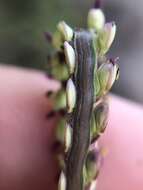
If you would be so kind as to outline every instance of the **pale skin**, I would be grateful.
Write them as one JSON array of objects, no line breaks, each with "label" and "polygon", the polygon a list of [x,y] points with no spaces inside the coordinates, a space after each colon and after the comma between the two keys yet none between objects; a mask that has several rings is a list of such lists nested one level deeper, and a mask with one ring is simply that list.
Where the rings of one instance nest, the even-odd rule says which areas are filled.
[{"label": "pale skin", "polygon": [[[55,90],[58,88],[58,84],[54,81],[48,80],[44,74],[37,71],[31,71],[2,66],[0,68],[0,189],[3,190],[57,190],[58,168],[58,164],[56,161],[56,155],[54,154],[53,145],[55,141],[54,132],[56,126],[57,120],[56,118],[46,119],[46,115],[52,108],[52,103],[45,96],[46,91],[51,90]],[[142,107],[133,103],[111,95],[110,100],[110,114],[108,127],[100,142],[100,146],[105,148],[107,153],[99,176],[99,182],[96,190],[142,190],[143,186],[143,111]]]}]

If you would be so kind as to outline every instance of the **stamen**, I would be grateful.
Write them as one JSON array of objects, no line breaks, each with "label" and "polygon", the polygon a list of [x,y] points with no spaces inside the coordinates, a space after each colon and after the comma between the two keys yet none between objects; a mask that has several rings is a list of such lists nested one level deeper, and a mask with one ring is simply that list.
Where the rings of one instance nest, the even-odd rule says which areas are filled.
[{"label": "stamen", "polygon": [[65,60],[65,56],[63,52],[58,52],[57,55],[58,53],[59,63],[61,63],[62,64]]},{"label": "stamen", "polygon": [[44,32],[45,37],[48,42],[51,43],[52,41],[52,34],[49,32]]},{"label": "stamen", "polygon": [[65,109],[60,109],[59,112],[60,115],[64,117],[66,114],[67,113]]},{"label": "stamen", "polygon": [[60,153],[64,151],[64,147],[61,143],[61,142],[57,140],[56,143],[55,141],[51,148],[51,151],[54,153]]},{"label": "stamen", "polygon": [[46,97],[50,97],[53,93],[53,91],[50,91],[46,92]]},{"label": "stamen", "polygon": [[114,66],[116,62],[117,63],[119,61],[119,57],[115,57],[117,58],[110,58],[109,60],[110,64],[111,62]]},{"label": "stamen", "polygon": [[56,113],[53,109],[53,111],[50,111],[46,116],[48,119],[53,117],[57,114]]},{"label": "stamen", "polygon": [[101,8],[101,0],[95,0],[94,7],[94,8],[99,9],[97,8]]},{"label": "stamen", "polygon": [[62,86],[65,90],[66,89],[67,83],[67,81],[62,81],[61,84],[62,82]]}]

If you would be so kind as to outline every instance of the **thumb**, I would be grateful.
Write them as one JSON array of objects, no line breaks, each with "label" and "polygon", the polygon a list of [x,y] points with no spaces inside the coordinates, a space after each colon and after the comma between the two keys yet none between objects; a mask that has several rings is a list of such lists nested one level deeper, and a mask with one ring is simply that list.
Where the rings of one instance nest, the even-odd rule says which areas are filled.
[{"label": "thumb", "polygon": [[133,190],[137,189],[138,190],[142,190],[143,186],[143,149],[142,151],[143,143],[143,136],[142,138],[143,130],[143,109],[142,107],[131,102],[123,99],[112,96],[110,99],[110,106],[109,125],[106,130],[102,137],[100,142],[102,147],[106,149],[107,154],[105,157],[104,163],[99,176],[99,182],[97,185],[97,190],[126,190],[128,189]]},{"label": "thumb", "polygon": [[0,190],[9,190],[13,189],[18,190],[38,190],[57,189],[58,164],[56,161],[56,156],[52,150],[52,147],[54,143],[54,132],[56,124],[56,120],[52,118],[47,121],[46,115],[51,109],[51,102],[45,97],[45,93],[49,90],[55,90],[58,86],[55,82],[47,80],[44,74],[39,73],[41,72],[23,70],[21,69],[1,66],[0,69],[0,128]]}]

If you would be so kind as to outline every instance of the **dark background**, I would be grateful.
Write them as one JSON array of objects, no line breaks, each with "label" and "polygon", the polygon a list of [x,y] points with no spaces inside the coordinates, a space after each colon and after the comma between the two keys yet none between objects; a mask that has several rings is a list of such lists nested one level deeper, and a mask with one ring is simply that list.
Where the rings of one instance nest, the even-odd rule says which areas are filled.
[{"label": "dark background", "polygon": [[[4,64],[9,64],[40,69],[45,69],[47,62],[47,55],[50,49],[44,38],[43,32],[48,30],[52,32],[55,30],[57,22],[64,19],[71,27],[78,26],[82,27],[86,26],[86,20],[88,9],[93,5],[94,1],[90,0],[0,0],[0,62]],[[107,21],[115,20],[118,26],[116,41],[113,45],[109,56],[120,57],[120,66],[121,74],[120,79],[113,90],[116,93],[134,100],[143,103],[143,31],[143,0],[104,0],[104,7],[103,7],[107,17]]]}]

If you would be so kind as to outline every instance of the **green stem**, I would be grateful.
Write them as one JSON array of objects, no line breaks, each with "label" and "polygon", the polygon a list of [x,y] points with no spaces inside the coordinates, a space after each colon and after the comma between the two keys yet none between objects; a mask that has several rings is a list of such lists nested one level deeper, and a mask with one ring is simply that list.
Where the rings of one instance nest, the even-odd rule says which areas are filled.
[{"label": "green stem", "polygon": [[67,183],[66,190],[83,190],[83,169],[87,154],[90,142],[90,123],[92,111],[93,110],[94,94],[95,89],[94,88],[94,70],[96,67],[95,51],[93,45],[93,36],[91,32],[87,31],[78,31],[80,32],[75,32],[75,35],[73,48],[75,49],[76,57],[76,71],[73,77],[73,79],[75,83],[77,95],[77,101],[75,109],[73,113],[72,114],[72,119],[71,123],[70,123],[73,129],[73,137],[71,149],[68,156],[66,164],[66,173]]}]

